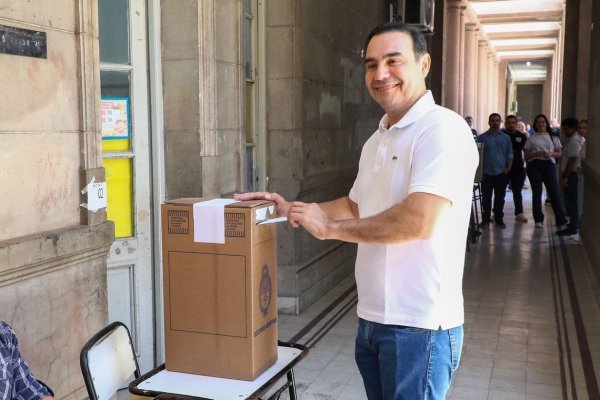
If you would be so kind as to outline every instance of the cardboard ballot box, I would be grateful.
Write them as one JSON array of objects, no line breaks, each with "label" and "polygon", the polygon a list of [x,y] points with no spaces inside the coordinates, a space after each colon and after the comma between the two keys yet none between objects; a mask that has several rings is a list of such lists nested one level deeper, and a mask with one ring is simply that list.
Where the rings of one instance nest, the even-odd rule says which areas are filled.
[{"label": "cardboard ballot box", "polygon": [[270,218],[274,211],[274,203],[260,200],[234,203],[225,205],[213,203],[223,199],[211,200],[193,198],[168,201],[162,205],[162,228],[166,370],[251,381],[277,361],[277,273],[275,224],[257,224]]}]

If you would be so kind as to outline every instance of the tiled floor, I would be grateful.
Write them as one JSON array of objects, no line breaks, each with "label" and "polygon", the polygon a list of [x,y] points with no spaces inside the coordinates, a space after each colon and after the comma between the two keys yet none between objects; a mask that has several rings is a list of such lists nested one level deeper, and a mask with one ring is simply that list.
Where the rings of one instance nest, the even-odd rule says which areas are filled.
[{"label": "tiled floor", "polygon": [[[600,399],[598,380],[600,373],[600,291],[581,244],[555,237],[551,207],[545,207],[546,223],[543,229],[535,229],[532,220],[525,224],[514,221],[511,195],[509,191],[505,209],[507,230],[493,226],[483,231],[478,243],[471,245],[466,257],[464,280],[465,309],[466,313],[464,346],[461,364],[455,375],[447,399],[462,400],[483,400]],[[299,400],[360,400],[367,399],[353,357],[357,318],[355,313],[356,295],[352,278],[348,278],[300,316],[280,316],[280,338],[308,345],[311,349],[309,354],[295,369]],[[524,194],[526,210],[531,210],[530,194],[527,190]]]}]

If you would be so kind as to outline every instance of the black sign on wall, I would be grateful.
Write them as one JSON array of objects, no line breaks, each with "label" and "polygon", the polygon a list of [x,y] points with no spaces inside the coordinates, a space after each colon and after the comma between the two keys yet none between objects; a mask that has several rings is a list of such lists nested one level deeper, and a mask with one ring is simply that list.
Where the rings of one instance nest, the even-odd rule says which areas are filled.
[{"label": "black sign on wall", "polygon": [[0,53],[40,58],[47,58],[46,32],[44,32],[6,26],[0,24]]}]

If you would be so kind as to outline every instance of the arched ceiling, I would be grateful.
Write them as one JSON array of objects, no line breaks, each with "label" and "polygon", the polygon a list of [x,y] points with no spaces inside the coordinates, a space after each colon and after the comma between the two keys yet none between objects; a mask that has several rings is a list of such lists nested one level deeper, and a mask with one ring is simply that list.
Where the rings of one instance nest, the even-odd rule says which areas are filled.
[{"label": "arched ceiling", "polygon": [[509,61],[509,67],[514,80],[544,80],[546,76],[546,66],[557,52],[559,47],[565,0],[468,0],[469,14],[475,17],[480,27],[480,34],[482,38],[487,38],[499,59]]}]

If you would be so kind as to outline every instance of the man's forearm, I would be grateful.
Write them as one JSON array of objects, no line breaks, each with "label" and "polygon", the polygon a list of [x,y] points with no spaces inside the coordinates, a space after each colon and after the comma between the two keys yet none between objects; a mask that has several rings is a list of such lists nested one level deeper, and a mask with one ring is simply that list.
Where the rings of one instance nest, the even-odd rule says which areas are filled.
[{"label": "man's forearm", "polygon": [[318,203],[319,206],[328,217],[333,220],[342,220],[355,219],[359,218],[358,208],[356,204],[347,196],[328,202]]},{"label": "man's forearm", "polygon": [[372,243],[387,244],[430,237],[436,228],[440,216],[444,210],[450,206],[450,201],[434,195],[421,193],[411,195],[403,202],[379,214],[366,218],[331,221],[328,238],[357,243]]}]

